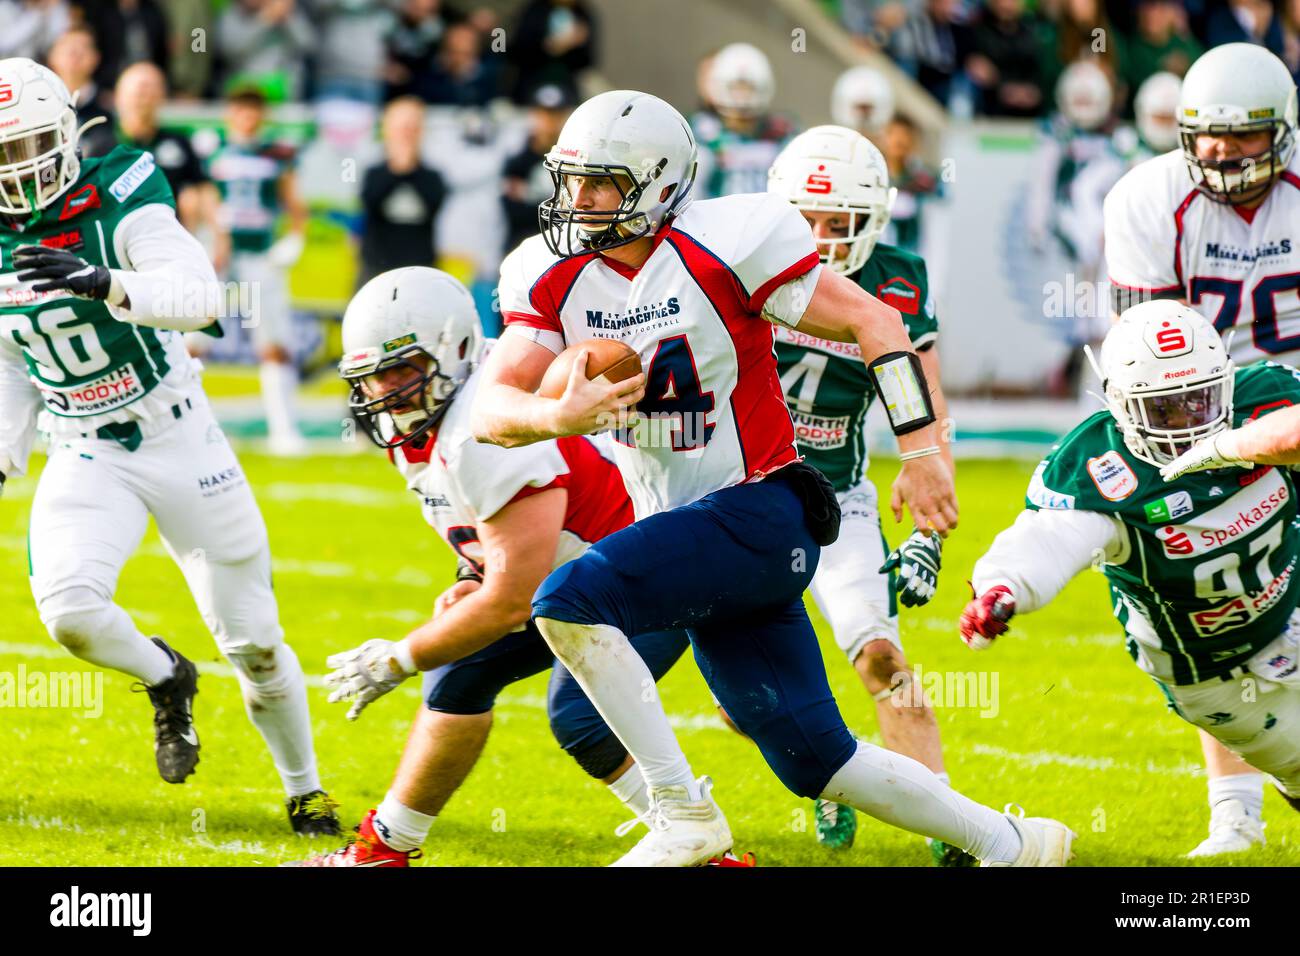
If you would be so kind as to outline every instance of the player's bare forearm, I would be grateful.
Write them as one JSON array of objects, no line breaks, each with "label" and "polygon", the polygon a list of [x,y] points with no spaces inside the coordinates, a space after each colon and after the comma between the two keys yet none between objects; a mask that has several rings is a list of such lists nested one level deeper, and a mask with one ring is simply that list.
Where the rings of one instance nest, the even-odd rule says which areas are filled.
[{"label": "player's bare forearm", "polygon": [[476,440],[506,447],[516,447],[555,437],[555,400],[539,398],[534,393],[556,355],[548,349],[507,330],[490,353],[484,365],[481,384],[475,397],[471,415],[471,428]]},{"label": "player's bare forearm", "polygon": [[868,362],[888,352],[912,351],[910,340],[898,310],[876,298],[846,277],[823,267],[808,306],[799,321],[799,330],[813,336],[833,341],[854,342],[861,348],[864,361]]},{"label": "player's bare forearm", "polygon": [[1232,458],[1264,465],[1291,465],[1300,464],[1300,407],[1293,406],[1271,413],[1217,437],[1216,445],[1220,452]]},{"label": "player's bare forearm", "polygon": [[949,417],[948,408],[941,384],[939,355],[936,344],[918,353],[926,379],[936,420],[937,437],[942,456],[950,471],[955,475],[955,466],[952,450],[955,427]]},{"label": "player's bare forearm", "polygon": [[428,622],[410,632],[405,638],[418,671],[427,671],[463,658],[479,651],[525,624],[531,615],[530,603],[526,597],[522,599],[502,595],[499,589],[486,585],[461,599]]}]

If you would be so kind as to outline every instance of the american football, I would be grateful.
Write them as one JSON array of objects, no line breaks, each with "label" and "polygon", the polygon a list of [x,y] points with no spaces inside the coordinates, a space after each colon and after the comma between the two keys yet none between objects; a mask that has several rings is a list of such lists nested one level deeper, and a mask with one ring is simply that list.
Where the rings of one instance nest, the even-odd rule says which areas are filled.
[{"label": "american football", "polygon": [[558,398],[565,390],[574,364],[586,356],[584,369],[588,379],[602,378],[609,383],[618,383],[641,373],[642,369],[639,355],[629,346],[620,340],[610,339],[593,339],[583,344],[571,346],[557,356],[547,370],[537,391],[538,395],[549,398]]},{"label": "american football", "polygon": [[[322,920],[316,868],[408,868],[404,881],[356,885],[337,911],[363,915],[341,944],[387,948],[392,912],[411,934],[499,925],[502,897],[550,910],[522,925],[569,929],[597,909],[626,917],[659,897],[615,878],[558,898],[509,884],[536,868],[751,868],[753,879],[707,874],[709,914],[732,911],[714,893],[779,893],[808,934],[843,926],[868,945],[875,912],[925,926],[951,900],[947,946],[970,924],[1002,940],[1039,918],[1060,926],[1246,926],[1286,912],[1249,874],[1300,863],[1300,233],[1300,3],[1262,0],[319,0],[9,0],[4,7],[0,71],[0,869],[32,868],[0,908],[51,927],[86,925],[122,868],[137,868],[161,937],[191,940],[216,910],[208,867],[262,867],[258,905],[300,947]],[[1166,909],[1130,911],[1148,868],[1162,870]],[[1044,879],[939,872],[991,868],[1086,868]],[[495,868],[485,880],[441,880],[426,868]],[[444,893],[478,894],[481,922]],[[860,905],[862,868],[871,869],[871,916]],[[768,870],[805,868],[799,888]],[[778,912],[755,895],[737,913]]]}]

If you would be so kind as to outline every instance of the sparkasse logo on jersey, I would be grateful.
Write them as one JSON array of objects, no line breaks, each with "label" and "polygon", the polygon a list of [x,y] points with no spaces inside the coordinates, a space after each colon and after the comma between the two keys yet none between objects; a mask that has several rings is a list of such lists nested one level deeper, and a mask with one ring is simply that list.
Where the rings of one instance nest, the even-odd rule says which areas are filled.
[{"label": "sparkasse logo on jersey", "polygon": [[1290,499],[1289,487],[1274,469],[1269,474],[1233,495],[1212,509],[1182,525],[1168,525],[1155,531],[1166,557],[1177,560],[1201,555],[1229,544],[1253,532],[1284,508]]}]

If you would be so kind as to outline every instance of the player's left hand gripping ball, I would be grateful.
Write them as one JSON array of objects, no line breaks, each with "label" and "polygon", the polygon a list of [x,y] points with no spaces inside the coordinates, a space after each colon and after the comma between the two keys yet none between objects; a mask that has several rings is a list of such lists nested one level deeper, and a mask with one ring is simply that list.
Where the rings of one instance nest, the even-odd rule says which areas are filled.
[{"label": "player's left hand gripping ball", "polygon": [[917,530],[889,555],[880,569],[880,573],[896,570],[895,590],[903,606],[915,607],[925,605],[937,591],[937,577],[941,564],[942,538],[937,534],[925,535]]},{"label": "player's left hand gripping ball", "polygon": [[20,282],[33,282],[32,291],[41,292],[66,290],[74,295],[95,300],[108,299],[112,282],[110,271],[106,267],[92,264],[65,250],[33,245],[18,248],[13,255],[14,263]]},{"label": "player's left hand gripping ball", "polygon": [[1016,602],[1011,592],[1006,586],[998,585],[975,597],[968,603],[960,618],[960,631],[963,641],[974,650],[981,650],[990,647],[994,639],[1008,630],[1008,622],[1015,612]]},{"label": "player's left hand gripping ball", "polygon": [[1252,463],[1234,457],[1229,450],[1231,442],[1226,440],[1234,433],[1230,432],[1223,432],[1197,442],[1187,451],[1159,469],[1162,477],[1167,483],[1190,473],[1228,467],[1250,467]]},{"label": "player's left hand gripping ball", "polygon": [[324,685],[331,690],[328,703],[351,701],[352,705],[346,716],[348,720],[355,720],[366,706],[394,689],[415,672],[404,669],[395,652],[395,642],[375,638],[355,649],[330,656],[325,663],[334,670],[325,676]]}]

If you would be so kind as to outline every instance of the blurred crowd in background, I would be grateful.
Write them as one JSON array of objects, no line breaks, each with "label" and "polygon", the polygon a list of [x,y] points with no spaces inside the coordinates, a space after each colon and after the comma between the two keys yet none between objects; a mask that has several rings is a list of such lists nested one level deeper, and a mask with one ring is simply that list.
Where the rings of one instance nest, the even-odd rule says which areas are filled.
[{"label": "blurred crowd in background", "polygon": [[[554,189],[542,159],[580,98],[619,78],[599,57],[600,17],[584,0],[527,0],[490,7],[445,0],[0,0],[0,56],[29,56],[49,64],[77,95],[85,156],[101,155],[120,142],[151,150],[171,181],[182,222],[204,241],[224,278],[257,280],[264,293],[263,309],[294,309],[303,333],[271,353],[236,333],[212,347],[219,358],[305,368],[328,360],[329,318],[337,318],[351,291],[380,271],[404,265],[440,264],[470,284],[490,335],[498,326],[491,300],[501,257],[537,229],[536,206]],[[1176,112],[1180,76],[1207,46],[1236,41],[1259,43],[1300,71],[1300,0],[817,0],[860,48],[885,56],[958,121],[984,116],[1037,125],[1033,155],[1026,163],[1021,232],[1034,253],[1052,249],[1084,280],[1102,279],[1101,199],[1133,162],[1178,147]],[[696,103],[676,103],[690,118],[702,150],[697,196],[765,190],[767,170],[783,145],[812,119],[784,112],[770,59],[753,45],[734,43],[717,48],[699,62]],[[885,241],[925,253],[924,212],[956,194],[920,121],[897,107],[897,70],[848,68],[827,95],[827,115],[863,133],[881,149],[898,192]],[[1072,344],[1096,337],[1085,317],[1059,336]],[[1069,384],[1044,372],[1044,391],[1068,391]],[[933,284],[942,290],[944,262],[931,261]]]}]

